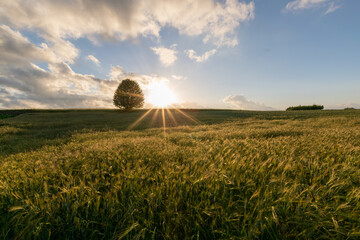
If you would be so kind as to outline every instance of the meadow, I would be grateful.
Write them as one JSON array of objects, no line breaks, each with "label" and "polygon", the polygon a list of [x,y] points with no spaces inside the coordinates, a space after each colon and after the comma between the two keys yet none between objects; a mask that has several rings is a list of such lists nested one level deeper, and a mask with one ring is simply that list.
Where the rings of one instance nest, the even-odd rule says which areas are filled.
[{"label": "meadow", "polygon": [[354,110],[269,112],[214,110],[152,111],[136,124],[138,119],[145,114],[147,110],[139,110],[127,113],[116,110],[22,110],[16,111],[0,111],[0,239],[360,239],[360,110]]}]

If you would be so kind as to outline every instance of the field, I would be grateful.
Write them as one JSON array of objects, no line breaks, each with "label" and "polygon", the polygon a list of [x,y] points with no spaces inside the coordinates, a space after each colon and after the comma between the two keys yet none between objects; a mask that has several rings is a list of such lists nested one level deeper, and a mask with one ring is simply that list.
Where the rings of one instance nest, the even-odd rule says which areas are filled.
[{"label": "field", "polygon": [[[31,111],[0,111],[0,239],[296,239],[360,239],[360,110],[268,112],[209,110],[159,111],[151,111],[138,125],[133,124],[147,111],[143,110],[126,113],[113,110],[35,110]],[[164,116],[166,128],[162,127]]]}]

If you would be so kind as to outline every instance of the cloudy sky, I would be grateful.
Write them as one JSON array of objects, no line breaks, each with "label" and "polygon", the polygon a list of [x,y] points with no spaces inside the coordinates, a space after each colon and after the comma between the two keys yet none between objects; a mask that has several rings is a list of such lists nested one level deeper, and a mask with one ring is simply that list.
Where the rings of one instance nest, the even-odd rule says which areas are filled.
[{"label": "cloudy sky", "polygon": [[111,108],[113,93],[122,78],[133,78],[140,83],[147,95],[147,86],[153,82],[164,82],[176,94],[178,101],[177,105],[183,107],[225,108],[259,110],[284,109],[290,105],[323,104],[327,108],[360,107],[360,1],[342,0],[257,0],[250,1],[234,0],[104,0],[2,0],[0,8],[0,108]]}]

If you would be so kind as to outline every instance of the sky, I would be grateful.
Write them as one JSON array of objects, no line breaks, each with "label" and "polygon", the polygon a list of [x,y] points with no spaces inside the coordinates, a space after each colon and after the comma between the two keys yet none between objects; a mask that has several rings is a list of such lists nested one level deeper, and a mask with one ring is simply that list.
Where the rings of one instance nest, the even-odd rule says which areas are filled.
[{"label": "sky", "polygon": [[[175,107],[190,108],[224,108],[250,110],[283,110],[290,106],[319,104],[328,109],[339,109],[347,107],[360,108],[360,1],[354,0],[255,0],[251,1],[233,0],[187,0],[181,1],[151,0],[3,0],[0,7],[0,109],[35,108],[114,108],[112,101],[114,92],[122,79],[129,78],[138,81],[146,96],[151,95],[153,83],[162,83],[176,95]],[[144,107],[151,107],[151,103],[146,103]]]}]

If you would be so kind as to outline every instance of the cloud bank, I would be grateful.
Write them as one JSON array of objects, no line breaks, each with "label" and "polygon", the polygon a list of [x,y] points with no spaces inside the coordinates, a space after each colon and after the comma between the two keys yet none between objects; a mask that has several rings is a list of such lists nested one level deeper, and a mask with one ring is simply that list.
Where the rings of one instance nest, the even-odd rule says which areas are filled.
[{"label": "cloud bank", "polygon": [[[0,25],[0,49],[1,53],[0,64],[0,87],[1,91],[0,108],[7,108],[52,107],[50,108],[75,107],[91,107],[104,106],[110,102],[108,95],[112,95],[113,88],[116,83],[112,81],[106,81],[98,79],[91,75],[76,74],[66,62],[72,62],[73,58],[77,56],[77,52],[72,52],[73,48],[65,44],[62,49],[70,51],[65,54],[57,54],[58,46],[49,46],[45,43],[42,43],[38,46],[32,43],[19,32],[12,29],[4,25]],[[48,63],[48,71],[40,67],[35,62],[44,62]]]},{"label": "cloud bank", "polygon": [[[106,0],[102,1],[94,0],[79,1],[19,0],[10,1],[2,1],[0,9],[0,50],[1,54],[0,63],[0,108],[46,107],[50,108],[85,107],[112,107],[111,100],[114,91],[121,78],[129,76],[134,77],[144,84],[162,77],[154,75],[138,75],[125,72],[120,66],[114,66],[111,70],[108,80],[100,79],[92,75],[75,73],[70,66],[78,60],[80,50],[71,41],[81,38],[86,38],[96,45],[101,45],[101,41],[122,41],[148,37],[154,40],[159,40],[161,30],[165,27],[175,28],[179,34],[194,37],[201,37],[204,43],[210,43],[217,47],[226,46],[233,46],[237,45],[236,29],[241,23],[254,19],[255,2],[240,2],[236,0],[217,1],[213,0],[178,1],[156,0]],[[151,48],[165,66],[173,64],[177,58],[177,50],[174,46],[169,48],[161,47],[155,47]],[[42,43],[34,44],[22,34],[22,30],[34,33]],[[197,62],[206,61],[213,52],[208,52],[201,56],[197,56],[194,51],[193,57]],[[100,66],[101,62],[94,55],[88,55],[84,58]]]},{"label": "cloud bank", "polygon": [[[21,33],[6,26],[2,25],[0,28],[0,49],[1,53],[0,64],[0,108],[91,108],[104,107],[108,108],[113,107],[112,100],[113,94],[120,81],[125,78],[131,78],[137,81],[144,86],[154,81],[159,81],[165,78],[154,75],[139,75],[132,73],[128,73],[119,66],[113,66],[109,74],[109,79],[99,79],[92,75],[75,73],[66,61],[72,62],[73,58],[66,57],[57,55],[55,50],[43,42],[38,46],[32,43],[25,37]],[[47,69],[42,68],[34,62],[47,63]],[[95,57],[91,58],[89,54],[88,58],[96,63],[98,61]]]},{"label": "cloud bank", "polygon": [[77,74],[65,63],[56,63],[48,65],[49,70],[43,69],[36,65],[31,63],[27,63],[20,66],[0,66],[0,70],[3,75],[0,76],[0,84],[3,91],[0,103],[1,108],[63,108],[82,108],[105,107],[111,107],[112,103],[112,95],[119,81],[106,80],[102,80],[90,75]]},{"label": "cloud bank", "polygon": [[216,2],[212,0],[184,1],[152,0],[108,0],[100,1],[96,0],[76,1],[21,0],[12,0],[10,1],[3,1],[0,10],[0,22],[4,23],[17,29],[30,29],[36,31],[44,38],[51,42],[56,43],[64,39],[76,39],[82,37],[86,37],[96,43],[104,39],[109,39],[119,41],[136,38],[140,36],[153,36],[159,38],[161,29],[165,26],[169,26],[178,30],[180,34],[195,36],[203,35],[205,42],[210,41],[219,46],[225,45],[234,46],[237,42],[234,32],[240,23],[254,18],[254,2],[246,3],[235,0],[227,0],[223,2]]}]

